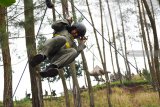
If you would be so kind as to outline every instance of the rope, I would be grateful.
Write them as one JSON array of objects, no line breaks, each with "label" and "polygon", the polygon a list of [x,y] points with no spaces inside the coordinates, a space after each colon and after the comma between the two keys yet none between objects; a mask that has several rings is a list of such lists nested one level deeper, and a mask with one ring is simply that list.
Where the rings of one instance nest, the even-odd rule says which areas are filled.
[{"label": "rope", "polygon": [[40,31],[40,29],[41,27],[46,13],[47,9],[47,8],[46,6],[45,11],[40,24],[36,37],[36,39],[38,35]]},{"label": "rope", "polygon": [[24,73],[28,63],[28,60],[23,71],[19,81],[13,94],[12,98],[13,98],[16,92],[16,90],[17,90],[19,85]]}]

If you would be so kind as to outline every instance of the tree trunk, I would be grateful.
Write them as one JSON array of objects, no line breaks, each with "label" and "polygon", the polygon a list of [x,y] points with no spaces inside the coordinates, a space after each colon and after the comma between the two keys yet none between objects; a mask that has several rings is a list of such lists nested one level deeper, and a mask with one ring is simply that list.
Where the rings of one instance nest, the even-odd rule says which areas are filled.
[{"label": "tree trunk", "polygon": [[[117,37],[120,43],[120,47],[122,51],[122,57],[123,57],[124,63],[125,64],[126,72],[125,73],[127,77],[128,77],[128,72],[127,71],[128,71],[128,67],[127,67],[127,61],[126,61],[126,58],[124,53],[124,50],[122,45],[122,40],[121,39],[120,31],[118,27],[118,24],[117,24],[117,18],[115,17],[116,26],[117,26],[117,31],[118,32],[117,35],[118,37]],[[117,15],[115,14],[116,17]],[[121,14],[121,13],[120,13]],[[127,79],[128,79],[128,78]]]},{"label": "tree trunk", "polygon": [[86,58],[83,51],[82,50],[81,55],[83,63],[83,67],[86,74],[88,84],[88,88],[90,101],[90,107],[95,107],[94,100],[93,90],[90,78],[88,67],[87,63]]},{"label": "tree trunk", "polygon": [[101,19],[101,27],[102,31],[101,29],[102,33],[102,37],[103,49],[103,56],[104,60],[103,61],[105,62],[102,62],[104,72],[105,72],[106,83],[107,89],[106,87],[107,92],[107,96],[108,102],[109,107],[112,107],[111,100],[111,89],[110,85],[109,78],[107,70],[106,61],[105,45],[104,37],[105,39],[104,34],[103,20],[103,14],[102,11],[103,11],[102,7],[103,9],[102,4],[102,0],[99,0],[100,7]]},{"label": "tree trunk", "polygon": [[147,70],[147,64],[145,54],[144,49],[145,51],[144,46],[144,44],[142,43],[144,43],[142,38],[140,38],[141,40],[142,52],[143,53],[144,65],[145,70]]},{"label": "tree trunk", "polygon": [[[94,23],[90,9],[89,5],[88,0],[86,0],[86,2],[88,9],[89,14],[91,21],[93,30],[95,35],[97,47],[98,47],[98,51],[101,59],[101,64],[102,62],[103,63],[103,59],[100,47],[98,40],[98,38],[95,27]],[[102,64],[102,65],[103,65],[103,64]]]},{"label": "tree trunk", "polygon": [[159,59],[158,61],[159,55],[159,46],[157,32],[155,21],[152,15],[147,2],[146,0],[142,0],[144,5],[147,12],[147,14],[148,16],[152,27],[154,39],[154,65],[155,63],[156,74],[158,82],[158,87],[159,99],[160,97],[160,75],[159,71],[160,73],[159,68]]},{"label": "tree trunk", "polygon": [[[74,107],[81,107],[82,106],[81,101],[80,91],[79,84],[77,78],[75,65],[75,61],[73,61],[70,65],[71,72],[73,81],[73,93],[74,103]],[[68,8],[68,4],[67,0],[61,0],[63,13],[63,17],[66,18],[69,16]]]},{"label": "tree trunk", "polygon": [[128,59],[127,50],[126,38],[124,28],[123,18],[121,8],[119,1],[118,0],[118,5],[120,13],[121,21],[122,30],[122,34],[124,39],[124,54],[125,58],[124,56],[125,60],[125,61],[127,69],[126,68],[127,72],[127,76],[130,81],[131,79],[131,72],[129,63]]},{"label": "tree trunk", "polygon": [[[98,49],[98,50],[101,60],[102,65],[104,70],[106,70],[106,65],[103,65],[107,63],[104,63],[104,62],[101,51],[100,46],[98,41],[98,37],[96,31],[94,23],[90,9],[89,5],[88,0],[86,0],[87,7],[88,9],[89,15],[91,19],[91,24],[93,28],[94,34],[95,34],[96,42]],[[110,107],[111,107],[110,97],[108,96],[110,96],[108,92],[107,91],[107,95],[108,99],[107,98],[109,106]],[[107,75],[109,74],[104,75],[106,76],[106,82],[108,83]],[[106,85],[108,86],[108,84]],[[107,88],[108,91],[108,87]]]},{"label": "tree trunk", "polygon": [[[68,93],[67,85],[66,85],[65,77],[64,77],[64,70],[63,69],[59,70],[59,75],[61,79],[62,80],[63,88],[64,88],[65,100],[66,101],[66,107],[70,107],[69,94]],[[67,16],[68,16],[69,12],[68,12],[68,3],[67,0],[61,0],[61,4],[62,4],[62,12],[63,12],[63,18],[66,19]],[[53,15],[53,16],[55,16]],[[54,18],[54,17],[53,17]],[[56,18],[56,17],[55,18]],[[53,20],[54,21],[54,20]]]},{"label": "tree trunk", "polygon": [[115,36],[113,24],[112,17],[109,5],[108,0],[106,0],[108,8],[110,20],[111,20],[111,24],[112,30],[113,40],[115,52],[116,63],[119,77],[120,82],[122,85],[122,75],[120,70],[118,57],[117,50],[116,42],[115,38],[116,40]]},{"label": "tree trunk", "polygon": [[132,47],[133,47],[131,41],[129,39],[131,47],[131,48],[133,55],[133,56],[135,63],[137,75],[138,73],[141,77],[141,73],[138,67],[136,58]]},{"label": "tree trunk", "polygon": [[[143,42],[141,41],[143,41],[141,37],[140,38],[141,44],[143,57],[144,61],[143,59],[144,63],[145,70],[146,68],[147,70],[146,57],[145,59],[144,49]],[[139,23],[139,18],[140,20],[139,16],[139,12],[137,15],[137,19],[138,31],[136,32],[139,32],[139,35],[142,35],[142,33],[140,29],[141,29]],[[137,0],[134,0],[135,11],[139,11],[137,9]],[[140,73],[141,73],[141,72],[140,71]]]},{"label": "tree trunk", "polygon": [[65,79],[64,74],[64,70],[62,69],[59,70],[59,75],[62,81],[64,91],[66,104],[66,107],[70,107],[70,103],[68,91]]},{"label": "tree trunk", "polygon": [[69,16],[68,8],[68,4],[67,0],[61,0],[62,7],[63,17],[66,18]]},{"label": "tree trunk", "polygon": [[75,61],[71,63],[70,66],[72,75],[73,83],[73,91],[74,103],[74,107],[81,107],[82,106],[81,101],[80,90],[77,78],[75,65]]},{"label": "tree trunk", "polygon": [[[25,22],[25,31],[26,41],[27,53],[29,60],[30,61],[32,57],[36,54],[36,49],[35,36],[34,23],[33,6],[33,1],[31,0],[24,0],[24,6]],[[41,79],[39,73],[39,67],[37,67],[33,68],[33,67],[29,65],[30,76],[31,82],[32,99],[32,107],[43,107],[43,98],[42,94]]]},{"label": "tree trunk", "polygon": [[[153,17],[155,20],[155,17],[153,5],[152,0],[150,0],[151,8]],[[141,0],[141,1],[142,1],[143,0]]]},{"label": "tree trunk", "polygon": [[[94,98],[92,86],[89,73],[88,67],[85,55],[83,51],[82,50],[81,55],[83,63],[83,68],[85,73],[83,74],[86,74],[88,86],[89,95],[90,101],[90,107],[94,107],[95,106],[94,103]],[[77,19],[74,7],[74,0],[71,0],[72,8],[73,18],[76,23],[77,21]],[[85,78],[85,75],[84,76]],[[86,81],[85,82],[86,84]]]},{"label": "tree trunk", "polygon": [[160,0],[157,0],[159,3],[160,6]]},{"label": "tree trunk", "polygon": [[115,75],[116,75],[115,70],[113,59],[112,47],[112,43],[110,38],[109,27],[108,29],[108,24],[106,24],[107,26],[108,35],[107,33],[108,37],[109,45],[110,52],[112,65],[113,73]]},{"label": "tree trunk", "polygon": [[6,29],[7,27],[5,18],[6,12],[7,14],[6,8],[0,6],[0,43],[2,50],[3,63],[4,69],[4,86],[3,101],[3,106],[6,107],[11,107],[15,106],[13,105],[12,90],[12,75],[11,60],[9,45],[8,36]]},{"label": "tree trunk", "polygon": [[[141,35],[143,40],[143,44],[145,49],[145,53],[146,53],[149,67],[150,71],[151,71],[152,71],[151,67],[151,63],[149,55],[148,46],[146,38],[146,36],[144,28],[144,24],[142,15],[141,11],[142,13],[139,0],[137,0],[138,4],[139,13],[140,21],[141,29],[142,35]],[[152,72],[151,73],[151,75],[153,75]]]},{"label": "tree trunk", "polygon": [[56,21],[56,15],[55,11],[55,7],[54,3],[55,5],[55,0],[52,0],[53,5],[52,10],[53,17],[53,21]]},{"label": "tree trunk", "polygon": [[[151,61],[149,55],[148,46],[146,38],[146,35],[144,29],[144,25],[141,12],[140,3],[139,1],[138,3],[139,10],[140,18],[141,26],[142,32],[142,36],[145,50],[147,57],[148,62],[150,71],[152,77],[156,77],[154,76],[155,74],[153,68],[151,64]],[[154,82],[154,78],[152,78],[153,83]],[[143,6],[142,4],[142,8],[143,10]],[[153,86],[154,88],[154,84],[152,84]]]},{"label": "tree trunk", "polygon": [[120,36],[119,29],[117,27],[118,34],[118,38],[120,43],[120,47],[122,51],[122,55],[124,62],[126,70],[125,75],[127,76],[127,80],[130,80],[128,76],[129,75],[128,70],[127,63],[124,51],[122,44],[122,41]]},{"label": "tree trunk", "polygon": [[[153,52],[151,43],[149,35],[149,30],[147,24],[146,15],[145,17],[145,12],[143,4],[142,5],[143,13],[145,26],[147,34],[147,38],[150,51],[150,55],[151,61],[150,60],[151,68],[151,72],[150,70],[152,81],[152,85],[155,90],[156,88],[156,74],[154,66],[154,58],[153,60],[154,56],[153,58]],[[152,10],[153,12],[153,7]],[[152,5],[152,2],[151,3]]]},{"label": "tree trunk", "polygon": [[71,4],[72,12],[74,21],[76,22],[77,20],[76,12],[75,11],[75,6],[74,8],[75,4],[74,6],[74,0],[70,0]]}]

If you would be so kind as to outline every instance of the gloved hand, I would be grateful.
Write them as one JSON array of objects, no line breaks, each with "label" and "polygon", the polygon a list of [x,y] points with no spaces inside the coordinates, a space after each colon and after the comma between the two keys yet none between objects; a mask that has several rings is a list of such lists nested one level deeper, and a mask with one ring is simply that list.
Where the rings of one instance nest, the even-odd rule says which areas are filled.
[{"label": "gloved hand", "polygon": [[53,3],[49,0],[45,0],[46,4],[48,8],[53,8]]}]

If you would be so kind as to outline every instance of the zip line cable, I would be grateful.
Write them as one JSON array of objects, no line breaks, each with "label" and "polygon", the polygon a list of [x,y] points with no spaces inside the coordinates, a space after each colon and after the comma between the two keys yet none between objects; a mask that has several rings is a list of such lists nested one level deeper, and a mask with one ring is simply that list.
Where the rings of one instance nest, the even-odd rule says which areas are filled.
[{"label": "zip line cable", "polygon": [[18,82],[18,83],[14,92],[12,98],[13,98],[16,92],[16,90],[17,90],[21,80],[22,80],[23,75],[27,66],[28,62],[28,60],[23,71],[19,81]]},{"label": "zip line cable", "polygon": [[47,9],[47,8],[46,6],[45,11],[40,24],[36,37],[36,39],[38,35],[40,31],[40,29],[41,27],[46,13]]},{"label": "zip line cable", "polygon": [[70,0],[68,0],[71,4],[72,5],[78,10],[78,11],[86,20],[96,31],[96,33],[97,31],[99,35],[103,37],[104,40],[108,42],[108,44],[112,46],[112,49],[113,47],[115,51],[125,59],[130,65],[136,69],[138,69],[129,61],[127,61],[126,58],[124,58],[122,54],[116,49],[115,48],[110,42],[109,44],[109,42],[106,38],[105,39],[102,35],[92,24],[84,15]]},{"label": "zip line cable", "polygon": [[90,50],[92,48],[88,48],[87,46],[87,48],[97,60],[100,62],[100,61],[94,53]]}]

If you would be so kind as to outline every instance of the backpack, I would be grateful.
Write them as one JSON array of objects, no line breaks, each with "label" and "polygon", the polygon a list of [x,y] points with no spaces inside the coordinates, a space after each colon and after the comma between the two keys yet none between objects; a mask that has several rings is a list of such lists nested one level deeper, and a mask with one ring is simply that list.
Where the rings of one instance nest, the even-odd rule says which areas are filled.
[{"label": "backpack", "polygon": [[59,32],[65,29],[69,26],[68,21],[64,20],[59,20],[55,22],[54,22],[51,27],[52,27],[52,30],[53,28],[55,32]]}]

